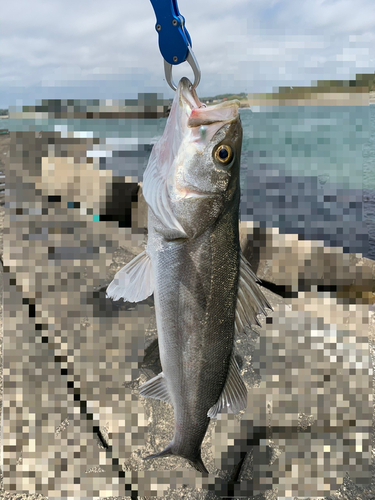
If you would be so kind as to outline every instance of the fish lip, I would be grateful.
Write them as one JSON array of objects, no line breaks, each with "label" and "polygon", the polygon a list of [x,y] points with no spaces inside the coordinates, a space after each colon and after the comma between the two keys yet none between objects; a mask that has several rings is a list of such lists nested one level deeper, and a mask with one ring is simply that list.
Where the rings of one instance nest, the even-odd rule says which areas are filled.
[{"label": "fish lip", "polygon": [[178,90],[182,99],[183,103],[188,105],[190,109],[190,113],[194,109],[204,107],[206,107],[206,105],[200,101],[194,88],[192,84],[188,78],[184,77],[180,80]]},{"label": "fish lip", "polygon": [[[223,101],[215,105],[210,106],[209,109],[203,111],[203,119],[201,124],[206,125],[222,121],[225,122],[229,122],[237,120],[239,116],[238,110],[240,106],[239,100],[231,100],[229,101]],[[207,108],[206,104],[202,103],[199,99],[195,89],[189,79],[185,77],[182,77],[178,85],[178,91],[180,95],[180,108],[185,109],[185,112],[188,119],[187,122],[188,127],[195,126],[189,123],[194,110],[202,108]],[[229,108],[233,110],[233,115],[228,121],[228,118],[221,120],[215,117],[215,112],[224,109]],[[214,116],[210,118],[213,114]]]}]

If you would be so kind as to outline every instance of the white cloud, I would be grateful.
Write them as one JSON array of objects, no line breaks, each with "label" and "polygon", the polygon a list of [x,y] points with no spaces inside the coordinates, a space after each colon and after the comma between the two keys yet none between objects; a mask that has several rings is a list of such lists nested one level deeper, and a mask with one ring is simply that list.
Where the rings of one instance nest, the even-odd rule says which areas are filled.
[{"label": "white cloud", "polygon": [[[354,77],[357,72],[374,72],[373,50],[375,39],[375,18],[373,14],[373,0],[315,0],[307,3],[296,0],[198,0],[179,0],[179,5],[193,42],[193,47],[202,71],[202,78],[199,90],[200,95],[234,91],[270,91],[279,85],[308,85],[312,80]],[[21,95],[26,90],[29,97],[38,86],[60,87],[75,85],[84,87],[90,79],[93,84],[107,80],[112,94],[108,98],[119,98],[125,93],[135,95],[139,92],[164,89],[165,95],[172,95],[164,81],[163,61],[158,48],[158,37],[154,27],[155,16],[150,2],[111,0],[105,3],[94,0],[55,0],[18,0],[14,2],[6,2],[2,8],[2,25],[0,51],[2,70],[0,74],[1,95],[3,100],[15,89]],[[182,75],[193,76],[185,64],[172,69],[175,81]]]}]

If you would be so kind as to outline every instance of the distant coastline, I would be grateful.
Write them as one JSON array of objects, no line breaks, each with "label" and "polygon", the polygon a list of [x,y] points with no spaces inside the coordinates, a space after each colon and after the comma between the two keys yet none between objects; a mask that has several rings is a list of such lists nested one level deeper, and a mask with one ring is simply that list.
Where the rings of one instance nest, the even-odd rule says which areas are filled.
[{"label": "distant coastline", "polygon": [[[357,74],[355,80],[343,81],[339,80],[325,81],[317,81],[312,87],[280,87],[271,93],[254,93],[220,94],[212,97],[201,97],[200,100],[209,106],[228,100],[238,99],[241,108],[273,107],[286,106],[367,106],[375,103],[375,74]],[[103,100],[46,99],[35,105],[25,105],[20,109],[0,109],[0,118],[25,119],[37,120],[44,119],[151,119],[167,117],[171,107],[172,99],[165,99],[158,93],[139,94],[137,99],[115,100],[111,99]]]},{"label": "distant coastline", "polygon": [[351,91],[346,91],[337,88],[324,91],[326,89],[306,88],[291,88],[291,90],[272,93],[254,93],[245,95],[241,94],[226,94],[226,97],[219,99],[213,98],[201,100],[208,105],[214,105],[224,100],[239,99],[241,108],[267,106],[367,106],[370,104],[375,104],[375,91],[368,91],[368,89],[354,89]]},{"label": "distant coastline", "polygon": [[273,94],[265,95],[249,94],[248,99],[248,104],[250,107],[257,106],[367,106],[371,103],[375,103],[375,92],[365,92],[361,93],[357,92],[326,92],[314,93],[312,92],[307,95],[302,93],[288,96],[282,95],[271,95]]},{"label": "distant coastline", "polygon": [[367,106],[370,104],[375,104],[375,74],[357,74],[355,79],[346,81],[344,80],[327,80],[317,81],[311,86],[304,86],[300,87],[296,86],[280,87],[271,93],[226,94],[200,99],[208,105],[212,105],[223,100],[239,99],[241,107],[278,106]]},{"label": "distant coastline", "polygon": [[[240,103],[240,108],[276,106],[367,106],[375,103],[375,91],[368,92],[315,92],[310,89],[310,93],[306,91],[285,93],[232,94],[228,94],[224,97],[214,98],[200,98],[208,107],[227,100],[237,99]],[[92,106],[82,109],[55,110],[46,108],[42,110],[37,106],[26,106],[20,111],[10,111],[10,117],[14,119],[136,119],[154,119],[168,116],[171,103],[166,100],[160,105],[146,106],[142,103],[119,107],[120,106],[102,105],[94,110]],[[9,115],[4,115],[0,118],[9,118]]]}]

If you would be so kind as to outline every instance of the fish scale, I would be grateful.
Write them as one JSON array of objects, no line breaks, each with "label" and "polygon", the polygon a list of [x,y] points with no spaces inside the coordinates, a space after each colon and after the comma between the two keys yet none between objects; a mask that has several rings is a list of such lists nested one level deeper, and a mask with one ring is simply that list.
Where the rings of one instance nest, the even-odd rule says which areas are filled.
[{"label": "fish scale", "polygon": [[[151,458],[173,455],[184,457],[200,472],[208,473],[201,459],[201,446],[210,420],[223,410],[237,413],[245,408],[247,392],[234,356],[234,330],[242,330],[257,322],[256,316],[270,306],[255,282],[256,277],[240,252],[238,218],[240,193],[239,180],[242,133],[237,101],[227,102],[204,109],[188,79],[184,78],[179,83],[163,136],[153,149],[144,175],[143,193],[148,206],[148,240],[146,250],[116,274],[107,291],[109,298],[139,301],[154,293],[155,310],[162,372],[140,387],[140,395],[166,401],[173,405],[175,422],[173,439],[164,450],[146,458]],[[225,149],[225,155],[216,154],[220,149]]]}]

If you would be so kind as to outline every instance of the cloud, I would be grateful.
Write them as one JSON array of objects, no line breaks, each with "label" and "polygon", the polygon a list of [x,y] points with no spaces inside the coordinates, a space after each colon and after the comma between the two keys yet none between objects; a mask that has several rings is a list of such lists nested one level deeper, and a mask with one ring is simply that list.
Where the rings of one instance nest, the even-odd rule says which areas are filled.
[{"label": "cloud", "polygon": [[[312,80],[356,77],[355,73],[374,72],[374,61],[371,57],[374,45],[375,16],[370,15],[373,9],[373,0],[316,0],[310,3],[297,0],[205,0],[179,0],[179,5],[193,42],[193,48],[201,68],[202,78],[199,90],[200,95],[236,91],[269,91],[280,85],[309,85]],[[83,93],[88,85],[92,92],[107,89],[112,93],[107,98],[118,98],[154,89],[169,96],[173,95],[164,81],[163,61],[158,48],[158,36],[155,30],[155,17],[150,1],[138,2],[112,0],[104,4],[96,0],[64,1],[33,0],[4,3],[2,10],[2,25],[0,55],[2,66],[0,81],[2,101],[25,96],[29,99],[38,88],[56,88],[56,99],[64,88],[81,87]],[[173,69],[175,82],[181,75],[193,76],[186,63]]]}]

